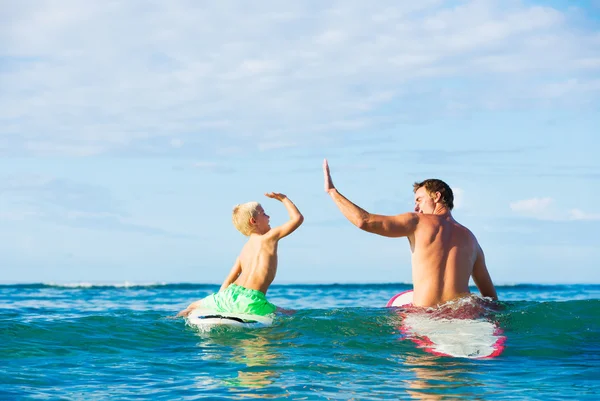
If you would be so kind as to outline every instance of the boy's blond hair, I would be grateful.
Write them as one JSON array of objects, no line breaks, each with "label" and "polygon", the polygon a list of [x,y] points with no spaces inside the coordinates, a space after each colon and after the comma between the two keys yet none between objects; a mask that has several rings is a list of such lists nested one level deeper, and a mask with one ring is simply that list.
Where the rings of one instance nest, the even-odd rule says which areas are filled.
[{"label": "boy's blond hair", "polygon": [[248,236],[254,231],[252,226],[250,223],[250,219],[256,217],[257,210],[260,205],[258,202],[249,202],[245,203],[234,206],[233,210],[232,219],[233,223],[237,230],[241,232],[243,235]]}]

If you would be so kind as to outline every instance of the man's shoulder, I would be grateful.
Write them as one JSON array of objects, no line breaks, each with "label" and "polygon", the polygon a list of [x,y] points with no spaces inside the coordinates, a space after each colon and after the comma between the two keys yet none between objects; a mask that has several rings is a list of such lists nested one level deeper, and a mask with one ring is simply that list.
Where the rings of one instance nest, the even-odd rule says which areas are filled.
[{"label": "man's shoulder", "polygon": [[451,220],[453,220],[453,224],[455,224],[457,228],[466,232],[475,238],[475,237],[472,231],[465,225],[460,223],[454,219]]},{"label": "man's shoulder", "polygon": [[417,229],[422,219],[423,214],[418,213],[414,212],[407,212],[403,213],[393,216],[387,216],[390,220],[405,226],[411,226],[415,229]]},{"label": "man's shoulder", "polygon": [[462,232],[462,237],[469,240],[470,242],[476,246],[478,246],[478,241],[476,237],[472,231],[467,227],[466,226],[455,221],[456,228]]},{"label": "man's shoulder", "polygon": [[414,212],[404,212],[406,213],[401,213],[396,215],[390,216],[385,216],[392,219],[413,220],[418,221],[423,214],[418,213]]},{"label": "man's shoulder", "polygon": [[419,224],[422,226],[445,226],[452,229],[455,229],[467,232],[471,235],[473,235],[470,229],[464,225],[455,220],[452,215],[448,214],[441,215],[433,214],[417,214],[419,219]]}]

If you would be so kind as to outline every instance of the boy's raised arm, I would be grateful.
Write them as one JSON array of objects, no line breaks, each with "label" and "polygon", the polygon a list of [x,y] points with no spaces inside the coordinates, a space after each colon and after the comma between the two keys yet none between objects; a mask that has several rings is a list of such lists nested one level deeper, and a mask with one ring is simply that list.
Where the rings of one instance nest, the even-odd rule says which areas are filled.
[{"label": "boy's raised arm", "polygon": [[290,217],[290,220],[282,225],[271,229],[266,235],[274,240],[278,240],[290,234],[298,228],[302,223],[304,219],[302,215],[292,201],[284,194],[271,192],[264,195],[267,197],[281,201],[286,208]]}]

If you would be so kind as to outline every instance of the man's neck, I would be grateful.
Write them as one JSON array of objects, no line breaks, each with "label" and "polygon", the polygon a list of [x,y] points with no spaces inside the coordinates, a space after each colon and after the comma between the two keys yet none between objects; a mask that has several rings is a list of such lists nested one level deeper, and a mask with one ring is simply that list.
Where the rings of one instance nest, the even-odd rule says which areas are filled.
[{"label": "man's neck", "polygon": [[437,204],[433,212],[434,215],[447,215],[451,216],[451,212],[450,211],[446,206],[439,204]]}]

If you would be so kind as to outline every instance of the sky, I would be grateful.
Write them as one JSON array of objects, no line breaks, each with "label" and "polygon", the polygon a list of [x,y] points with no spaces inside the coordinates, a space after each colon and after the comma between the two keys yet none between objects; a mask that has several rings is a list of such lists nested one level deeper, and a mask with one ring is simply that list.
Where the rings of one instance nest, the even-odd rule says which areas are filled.
[{"label": "sky", "polygon": [[221,283],[246,239],[230,224],[233,205],[254,200],[261,202],[275,226],[286,221],[288,215],[280,202],[264,197],[265,192],[282,192],[295,202],[305,217],[304,225],[280,243],[277,283],[378,283],[411,281],[410,251],[406,238],[389,239],[362,232],[346,220],[323,190],[322,160],[328,158],[334,183],[341,193],[371,213],[395,215],[413,209],[412,183],[428,178],[443,178],[456,192],[454,217],[473,231],[485,252],[490,274],[496,284],[535,283],[600,283],[599,187],[600,1],[443,0],[401,1],[226,1],[158,1],[0,0],[0,283],[122,282],[141,283],[167,282]]}]

